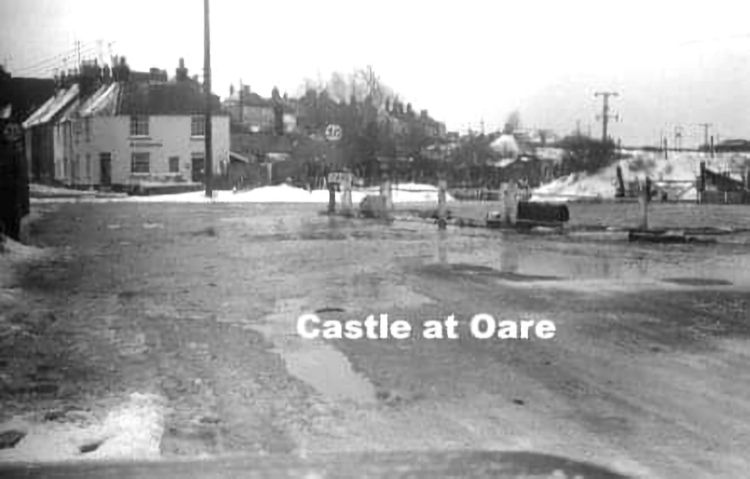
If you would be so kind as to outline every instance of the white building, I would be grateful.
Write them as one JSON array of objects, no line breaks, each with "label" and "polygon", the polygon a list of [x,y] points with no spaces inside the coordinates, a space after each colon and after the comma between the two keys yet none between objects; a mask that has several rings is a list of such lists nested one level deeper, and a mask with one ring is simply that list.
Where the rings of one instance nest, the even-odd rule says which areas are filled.
[{"label": "white building", "polygon": [[[55,181],[72,186],[109,186],[130,189],[138,185],[177,182],[203,182],[205,158],[205,118],[202,114],[205,98],[196,82],[188,79],[181,79],[174,81],[116,81],[93,88],[88,93],[78,84],[69,87],[70,94],[58,94],[25,121],[26,129],[47,131],[51,133],[52,154]],[[215,110],[217,114],[212,117],[212,142],[214,175],[226,174],[229,163],[229,117],[218,113],[218,98]],[[59,98],[62,104],[55,107],[54,98]],[[35,145],[30,140],[32,151]]]}]

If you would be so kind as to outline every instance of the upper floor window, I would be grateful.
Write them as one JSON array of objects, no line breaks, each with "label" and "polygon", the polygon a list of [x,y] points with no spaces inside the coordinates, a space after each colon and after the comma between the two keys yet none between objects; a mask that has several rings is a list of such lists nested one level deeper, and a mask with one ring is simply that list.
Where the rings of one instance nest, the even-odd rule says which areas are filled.
[{"label": "upper floor window", "polygon": [[205,117],[200,115],[191,117],[191,136],[205,136]]},{"label": "upper floor window", "polygon": [[130,118],[130,136],[149,136],[149,117],[145,115],[131,115]]}]

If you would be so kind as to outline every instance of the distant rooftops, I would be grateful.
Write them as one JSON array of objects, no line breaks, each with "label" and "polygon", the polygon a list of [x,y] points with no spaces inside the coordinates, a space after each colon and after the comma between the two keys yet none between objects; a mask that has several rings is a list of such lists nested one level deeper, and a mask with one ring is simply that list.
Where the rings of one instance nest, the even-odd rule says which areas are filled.
[{"label": "distant rooftops", "polygon": [[[57,77],[58,88],[48,100],[28,117],[24,123],[25,128],[31,127],[55,121],[59,119],[97,115],[197,115],[205,113],[205,97],[200,83],[187,77],[187,71],[181,58],[174,80],[168,80],[166,71],[153,68],[147,73],[131,72],[122,58],[120,63],[113,67],[110,74],[106,68],[99,68],[96,63],[83,65],[78,73]],[[219,96],[212,95],[213,113],[221,116]]]}]

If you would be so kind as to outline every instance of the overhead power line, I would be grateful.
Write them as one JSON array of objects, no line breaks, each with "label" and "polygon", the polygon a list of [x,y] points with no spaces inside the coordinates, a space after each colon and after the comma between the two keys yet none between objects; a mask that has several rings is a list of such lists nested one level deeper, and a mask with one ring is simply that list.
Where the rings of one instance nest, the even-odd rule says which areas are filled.
[{"label": "overhead power line", "polygon": [[[31,70],[37,67],[48,64],[52,62],[60,61],[61,59],[71,57],[76,55],[80,47],[76,46],[73,48],[45,58],[36,60],[25,66],[18,68],[17,71],[24,71]],[[94,44],[86,43],[88,44],[81,45],[81,49],[89,49],[96,46]]]},{"label": "overhead power line", "polygon": [[[46,64],[25,70],[21,71],[15,71],[14,75],[25,75],[30,76],[39,75],[47,73],[53,73],[58,70],[64,69],[69,65],[77,65],[78,52],[74,53],[76,54],[64,57],[58,60],[49,62]],[[95,49],[91,49],[81,50],[81,55],[85,57],[90,56],[96,53]]]}]

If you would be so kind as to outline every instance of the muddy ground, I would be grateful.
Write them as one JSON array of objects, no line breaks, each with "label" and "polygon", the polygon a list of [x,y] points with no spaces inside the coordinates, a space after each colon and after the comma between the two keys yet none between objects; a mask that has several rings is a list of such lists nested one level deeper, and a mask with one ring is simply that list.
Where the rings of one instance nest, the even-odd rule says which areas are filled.
[{"label": "muddy ground", "polygon": [[[743,477],[750,468],[750,376],[748,367],[750,252],[745,245],[640,245],[560,239],[483,230],[438,230],[431,223],[381,223],[319,215],[320,205],[281,205],[82,203],[52,206],[30,229],[32,243],[55,252],[53,257],[24,264],[3,291],[0,377],[3,427],[37,427],[12,448],[0,450],[0,461],[46,459],[49,451],[33,449],[28,437],[52,435],[59,424],[107,422],[108,414],[126,404],[150,414],[136,414],[161,458],[247,454],[304,456],[319,452],[490,450],[547,453],[604,466],[625,475],[648,477]],[[322,319],[349,320],[381,313],[419,325],[424,320],[457,315],[460,339],[304,340],[294,332],[298,315],[316,310]],[[467,322],[476,313],[488,313],[498,319],[553,320],[558,330],[553,340],[473,339]],[[112,436],[102,433],[90,438],[75,436],[72,459],[104,448]]]}]

